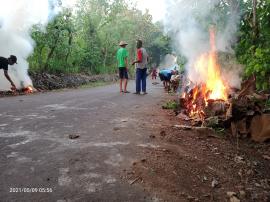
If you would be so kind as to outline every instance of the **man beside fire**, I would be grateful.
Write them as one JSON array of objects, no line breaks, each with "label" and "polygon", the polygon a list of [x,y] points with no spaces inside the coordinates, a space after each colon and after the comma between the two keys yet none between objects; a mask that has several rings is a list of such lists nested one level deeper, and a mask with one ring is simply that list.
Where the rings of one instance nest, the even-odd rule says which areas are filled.
[{"label": "man beside fire", "polygon": [[167,89],[169,92],[170,88],[170,82],[172,75],[178,74],[177,73],[177,71],[176,70],[164,69],[160,71],[159,74],[160,80],[163,81],[163,85],[166,91]]},{"label": "man beside fire", "polygon": [[16,63],[17,65],[17,57],[13,55],[12,56],[11,54],[9,58],[1,57],[0,55],[0,69],[3,69],[4,70],[4,74],[6,78],[11,84],[12,87],[11,88],[12,90],[16,90],[16,87],[14,83],[10,77],[8,73],[8,65],[14,65]]}]

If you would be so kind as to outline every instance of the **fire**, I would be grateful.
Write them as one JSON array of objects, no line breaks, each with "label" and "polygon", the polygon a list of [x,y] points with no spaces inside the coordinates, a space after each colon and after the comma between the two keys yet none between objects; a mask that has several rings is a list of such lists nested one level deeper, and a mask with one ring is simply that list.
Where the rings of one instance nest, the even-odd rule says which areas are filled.
[{"label": "fire", "polygon": [[220,100],[227,101],[228,94],[227,91],[227,87],[221,76],[220,66],[217,61],[217,56],[215,42],[215,31],[212,27],[210,30],[210,51],[207,53],[205,53],[198,57],[194,64],[195,71],[205,80],[205,83],[201,83],[196,85],[189,94],[185,93],[186,106],[188,113],[191,117],[198,116],[203,119],[205,114],[204,110],[208,105],[208,100]]},{"label": "fire", "polygon": [[29,93],[33,93],[34,90],[32,86],[27,86],[29,87],[25,87],[23,90],[24,93],[29,94],[27,93],[31,94]]}]

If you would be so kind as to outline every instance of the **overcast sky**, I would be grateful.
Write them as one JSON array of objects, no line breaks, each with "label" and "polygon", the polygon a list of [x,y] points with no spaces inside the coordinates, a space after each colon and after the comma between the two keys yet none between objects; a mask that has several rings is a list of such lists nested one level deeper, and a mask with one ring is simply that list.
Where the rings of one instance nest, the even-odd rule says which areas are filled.
[{"label": "overcast sky", "polygon": [[150,14],[153,16],[153,20],[155,21],[162,20],[164,18],[165,14],[165,0],[132,0],[138,2],[138,8],[144,11],[145,9],[149,9]]}]

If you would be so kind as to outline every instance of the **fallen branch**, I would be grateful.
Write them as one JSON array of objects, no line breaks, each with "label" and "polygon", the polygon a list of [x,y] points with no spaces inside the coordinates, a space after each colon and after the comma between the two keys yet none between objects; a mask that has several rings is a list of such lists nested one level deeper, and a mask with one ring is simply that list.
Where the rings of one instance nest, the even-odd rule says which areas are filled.
[{"label": "fallen branch", "polygon": [[135,179],[131,182],[130,183],[131,186],[133,184],[142,178],[140,177],[138,177]]}]

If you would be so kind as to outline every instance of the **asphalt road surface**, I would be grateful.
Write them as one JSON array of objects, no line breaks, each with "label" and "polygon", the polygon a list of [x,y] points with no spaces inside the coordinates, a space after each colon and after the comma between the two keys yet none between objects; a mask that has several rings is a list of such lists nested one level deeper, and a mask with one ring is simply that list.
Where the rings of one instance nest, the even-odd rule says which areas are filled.
[{"label": "asphalt road surface", "polygon": [[[154,86],[149,83],[148,95],[118,94],[118,85],[112,85],[101,87],[85,89],[69,90],[24,96],[0,98],[0,201],[39,201],[55,201],[59,202],[78,201],[153,201],[153,195],[144,192],[142,188],[135,184],[131,185],[120,177],[123,169],[131,166],[133,161],[138,158],[137,152],[143,147],[151,146],[150,140],[151,128],[155,127],[151,120],[151,110],[162,98],[163,91],[161,85]],[[78,139],[69,139],[70,135],[79,135]],[[128,89],[134,89],[132,81]]]}]

